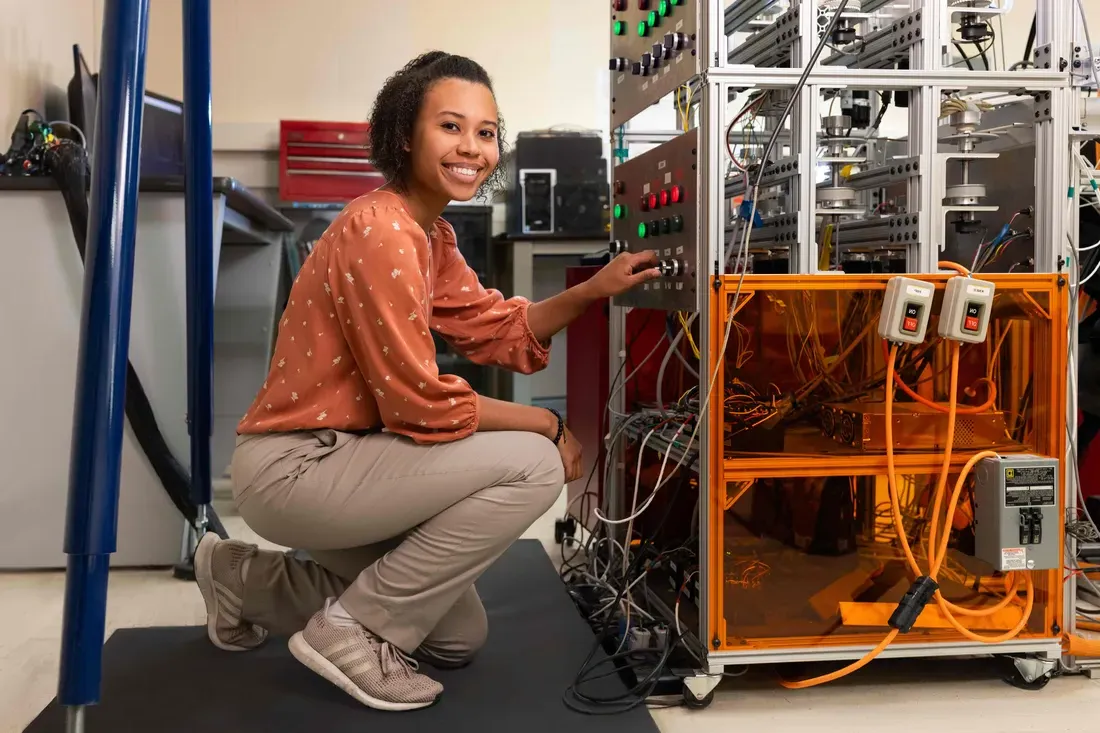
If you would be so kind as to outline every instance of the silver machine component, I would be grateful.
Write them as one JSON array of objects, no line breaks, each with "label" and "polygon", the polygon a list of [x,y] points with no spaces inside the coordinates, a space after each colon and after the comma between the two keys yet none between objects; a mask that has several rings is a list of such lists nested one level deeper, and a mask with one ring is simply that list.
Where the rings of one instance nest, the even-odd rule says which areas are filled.
[{"label": "silver machine component", "polygon": [[[624,368],[627,307],[694,312],[699,353],[712,355],[720,346],[724,323],[715,323],[714,293],[720,276],[759,271],[823,278],[821,248],[826,227],[831,227],[833,255],[827,268],[859,272],[938,273],[946,252],[967,265],[977,246],[1026,208],[1032,233],[1028,267],[1043,273],[1065,272],[1071,289],[1076,287],[1076,270],[1067,267],[1077,247],[1077,207],[1067,216],[1066,191],[1086,188],[1072,153],[1086,136],[1082,109],[1100,119],[1100,105],[1086,104],[1079,88],[1088,79],[1073,73],[1075,0],[1038,2],[1034,63],[1013,70],[969,68],[958,63],[952,40],[982,38],[984,27],[1006,11],[1001,0],[865,0],[848,3],[827,39],[824,34],[842,0],[733,0],[685,0],[660,22],[660,33],[691,24],[680,65],[649,66],[648,75],[612,70],[611,128],[629,130],[632,117],[690,85],[692,129],[690,147],[671,141],[617,165],[611,179],[631,181],[622,202],[636,208],[638,186],[666,187],[661,160],[690,160],[691,224],[682,237],[659,235],[662,276],[651,289],[629,293],[611,308],[611,380]],[[725,575],[721,559],[699,552],[697,617],[684,624],[683,637],[702,659],[690,694],[702,700],[725,667],[754,664],[858,659],[870,650],[865,645],[813,645],[788,648],[722,645],[711,593]],[[994,644],[965,641],[889,645],[882,657],[1004,655],[1041,660],[1027,667],[1029,675],[1049,673],[1055,661],[1068,670],[1086,669],[1086,661],[1066,656],[1056,635],[1035,635]],[[1019,531],[1019,514],[994,503],[1003,486],[980,478],[979,508],[984,558],[1000,558],[1010,544],[1009,522]],[[711,435],[715,422],[701,419],[685,467],[694,472],[701,494],[719,479],[721,438]],[[621,464],[610,467],[604,496],[609,513],[623,518],[629,495]],[[648,236],[638,237],[638,218],[612,219],[613,251],[654,246]],[[1041,568],[1063,561],[1043,507],[1039,545],[1024,554]],[[721,507],[703,499],[697,520],[699,547],[709,547]],[[614,56],[635,60],[652,42],[617,36],[612,38]],[[1053,490],[1065,510],[1076,511],[1076,493],[1068,476]],[[633,0],[611,15],[632,29],[645,15]],[[1064,587],[1066,620],[1072,619],[1076,581],[1071,575]],[[667,439],[672,460],[684,454],[685,434]],[[611,398],[611,415],[625,413],[624,389]],[[890,135],[879,130],[884,107],[894,112]],[[698,395],[708,394],[709,369],[699,369]],[[1067,413],[1077,414],[1073,385],[1068,386]],[[872,115],[847,103],[858,92]],[[823,40],[826,49],[809,69],[812,55]],[[778,128],[775,147],[765,152],[765,143]],[[649,445],[667,445],[655,435]],[[750,227],[747,251],[740,250]]]}]

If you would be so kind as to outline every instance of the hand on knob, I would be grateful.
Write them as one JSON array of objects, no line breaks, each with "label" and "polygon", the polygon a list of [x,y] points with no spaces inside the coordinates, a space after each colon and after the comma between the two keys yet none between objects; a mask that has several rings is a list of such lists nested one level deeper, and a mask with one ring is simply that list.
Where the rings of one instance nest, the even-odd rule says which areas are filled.
[{"label": "hand on knob", "polygon": [[614,297],[623,293],[640,284],[655,279],[661,275],[657,267],[657,256],[652,250],[635,253],[624,252],[613,259],[589,280],[588,284],[596,298]]}]

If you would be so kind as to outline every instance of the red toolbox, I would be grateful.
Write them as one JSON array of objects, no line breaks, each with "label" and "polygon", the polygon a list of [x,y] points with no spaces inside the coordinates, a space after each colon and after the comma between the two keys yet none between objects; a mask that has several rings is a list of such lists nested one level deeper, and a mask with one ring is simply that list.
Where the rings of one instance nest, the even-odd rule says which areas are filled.
[{"label": "red toolbox", "polygon": [[373,166],[370,159],[369,124],[364,122],[280,120],[279,192],[281,201],[292,202],[330,203],[347,202],[378,188],[385,182],[383,177]]}]

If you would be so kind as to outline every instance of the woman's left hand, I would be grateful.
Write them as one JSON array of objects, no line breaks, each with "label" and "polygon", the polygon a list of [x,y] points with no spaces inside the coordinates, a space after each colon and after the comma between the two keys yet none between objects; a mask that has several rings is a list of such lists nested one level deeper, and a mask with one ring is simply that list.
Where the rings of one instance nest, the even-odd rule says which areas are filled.
[{"label": "woman's left hand", "polygon": [[655,251],[646,251],[634,253],[624,252],[615,257],[587,282],[596,298],[605,298],[617,296],[640,284],[658,278],[661,272],[656,268],[657,258]]}]

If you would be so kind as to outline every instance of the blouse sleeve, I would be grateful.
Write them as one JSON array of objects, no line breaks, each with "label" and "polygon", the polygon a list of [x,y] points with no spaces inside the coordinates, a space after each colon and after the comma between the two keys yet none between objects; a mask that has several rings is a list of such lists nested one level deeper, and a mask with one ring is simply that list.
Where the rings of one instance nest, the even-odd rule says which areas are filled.
[{"label": "blouse sleeve", "polygon": [[341,326],[357,365],[374,394],[385,428],[421,443],[447,442],[463,438],[478,430],[478,397],[467,382],[456,376],[439,374],[435,348],[428,321],[426,282],[421,270],[416,243],[410,231],[400,229],[408,222],[390,219],[389,213],[363,211],[351,215],[340,241],[333,242],[328,278],[338,309],[342,309]]},{"label": "blouse sleeve", "polygon": [[530,301],[518,296],[506,300],[498,290],[484,288],[475,273],[468,265],[456,245],[443,247],[443,257],[437,276],[433,303],[432,328],[473,362],[484,365],[498,365],[523,374],[531,374],[546,368],[549,358],[549,348],[540,343],[530,329],[527,318]]}]

